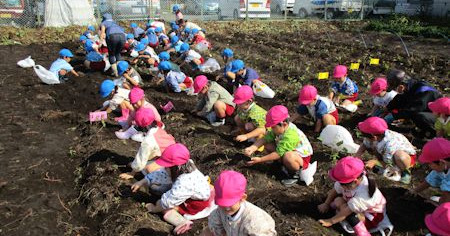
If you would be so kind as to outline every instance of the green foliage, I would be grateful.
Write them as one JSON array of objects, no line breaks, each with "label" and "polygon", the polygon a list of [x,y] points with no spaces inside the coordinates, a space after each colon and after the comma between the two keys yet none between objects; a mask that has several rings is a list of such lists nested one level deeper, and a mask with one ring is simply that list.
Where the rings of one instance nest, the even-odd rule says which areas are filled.
[{"label": "green foliage", "polygon": [[387,19],[377,20],[372,20],[365,26],[365,30],[380,31],[394,31],[399,34],[402,35],[423,36],[424,37],[438,38],[447,37],[450,33],[450,28],[446,26],[441,27],[439,26],[429,25],[425,22],[421,21],[417,19],[401,15],[393,15]]}]

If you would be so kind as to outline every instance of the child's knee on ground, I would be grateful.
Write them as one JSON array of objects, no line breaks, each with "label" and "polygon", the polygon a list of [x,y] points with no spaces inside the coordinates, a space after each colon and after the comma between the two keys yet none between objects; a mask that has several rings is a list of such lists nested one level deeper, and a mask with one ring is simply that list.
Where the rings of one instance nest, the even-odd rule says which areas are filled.
[{"label": "child's knee on ground", "polygon": [[411,156],[407,153],[405,151],[399,150],[394,153],[394,159],[395,163],[401,170],[405,170],[411,168]]}]

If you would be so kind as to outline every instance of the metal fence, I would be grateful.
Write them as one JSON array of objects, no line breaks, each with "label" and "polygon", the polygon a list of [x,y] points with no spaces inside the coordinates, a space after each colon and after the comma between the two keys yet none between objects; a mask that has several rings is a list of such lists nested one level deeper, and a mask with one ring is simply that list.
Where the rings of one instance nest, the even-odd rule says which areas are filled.
[{"label": "metal fence", "polygon": [[[450,2],[446,0],[89,0],[98,21],[104,13],[111,13],[116,20],[135,20],[162,19],[169,21],[175,19],[171,8],[175,5],[179,6],[186,19],[197,21],[245,19],[291,19],[295,18],[310,19],[322,19],[326,20],[335,19],[363,19],[367,17],[399,13],[411,15],[425,15],[446,18],[450,18]],[[39,26],[43,24],[46,0],[0,0],[0,24],[6,24],[22,26]]]}]

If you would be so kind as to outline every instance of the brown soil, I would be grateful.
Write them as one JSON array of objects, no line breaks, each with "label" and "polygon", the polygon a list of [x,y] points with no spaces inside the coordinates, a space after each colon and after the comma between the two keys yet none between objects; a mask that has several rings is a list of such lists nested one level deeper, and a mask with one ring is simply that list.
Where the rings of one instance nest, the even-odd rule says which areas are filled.
[{"label": "brown soil", "polygon": [[[138,142],[117,140],[114,133],[119,127],[111,118],[104,127],[100,124],[88,124],[87,114],[98,107],[102,101],[98,93],[98,84],[107,77],[99,73],[86,73],[84,77],[71,79],[65,84],[50,86],[41,84],[31,69],[20,69],[14,64],[30,54],[40,64],[48,68],[61,46],[75,50],[79,47],[72,43],[22,46],[0,46],[0,53],[6,57],[0,61],[2,77],[0,81],[1,115],[4,124],[0,137],[0,152],[4,163],[0,169],[0,235],[62,235],[169,235],[172,227],[158,216],[146,213],[141,204],[158,200],[143,190],[137,193],[131,193],[129,186],[135,181],[122,181],[117,178],[120,173],[127,170],[126,165],[136,153]],[[356,33],[340,31],[333,25],[283,22],[239,24],[234,22],[225,24],[208,23],[205,27],[215,48],[212,53],[217,59],[220,51],[227,46],[235,50],[237,56],[262,73],[262,78],[279,92],[275,100],[257,99],[266,110],[275,104],[285,104],[293,110],[298,89],[304,83],[314,83],[324,93],[328,82],[313,79],[318,72],[331,71],[335,64],[365,61],[370,57],[379,57],[383,64],[379,66],[362,65],[360,71],[351,74],[364,92],[372,77],[385,73],[389,68],[399,67],[418,76],[424,77],[443,91],[449,85],[448,62],[449,49],[447,44],[437,40],[430,41],[407,38],[406,42],[413,57],[407,58],[397,39],[389,35],[363,32],[368,47],[367,51]],[[288,189],[280,184],[280,168],[276,164],[246,167],[241,153],[246,144],[235,143],[229,134],[231,125],[215,128],[189,113],[195,103],[195,98],[180,94],[166,93],[148,80],[145,87],[147,97],[157,106],[171,100],[175,106],[175,110],[163,116],[168,132],[174,135],[178,141],[187,145],[201,171],[214,179],[223,169],[234,169],[244,173],[248,180],[249,200],[267,211],[276,220],[276,228],[280,235],[338,235],[344,233],[338,226],[328,229],[321,226],[316,220],[326,216],[319,214],[316,208],[332,185],[326,173],[332,164],[332,153],[318,142],[310,126],[299,125],[307,134],[314,147],[314,158],[319,164],[314,183],[309,188],[302,184]],[[407,186],[377,178],[381,190],[388,200],[388,213],[395,227],[395,235],[423,235],[425,228],[423,221],[425,215],[434,209],[421,198],[405,197]],[[353,130],[369,108],[365,106],[355,115],[345,114],[343,125]],[[189,235],[197,235],[207,223],[205,219],[196,222]],[[424,178],[426,168],[421,167],[414,171],[414,185]],[[82,55],[77,55],[73,63],[78,68],[81,64]],[[363,96],[364,104],[370,104],[370,96]]]}]

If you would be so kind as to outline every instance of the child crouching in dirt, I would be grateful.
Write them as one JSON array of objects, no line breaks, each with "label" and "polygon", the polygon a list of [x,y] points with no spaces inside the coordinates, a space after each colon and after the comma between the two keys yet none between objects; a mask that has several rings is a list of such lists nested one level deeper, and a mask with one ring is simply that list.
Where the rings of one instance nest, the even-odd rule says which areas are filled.
[{"label": "child crouching in dirt", "polygon": [[369,114],[369,116],[374,116],[384,118],[388,124],[392,122],[393,120],[393,115],[388,112],[387,111],[386,107],[389,103],[397,94],[397,92],[393,90],[389,92],[387,92],[387,80],[384,78],[376,78],[370,87],[370,91],[369,91],[372,96],[374,96],[373,101],[374,106]]},{"label": "child crouching in dirt", "polygon": [[177,93],[179,93],[183,91],[188,91],[192,86],[193,82],[191,77],[186,76],[183,72],[179,72],[172,70],[172,63],[168,61],[162,61],[158,66],[158,68],[160,72],[161,78],[157,81],[157,85],[164,81],[164,85],[165,85],[167,91],[171,91]]},{"label": "child crouching in dirt", "polygon": [[191,111],[199,116],[207,118],[211,125],[216,126],[220,126],[225,124],[225,118],[233,114],[235,109],[235,105],[233,102],[233,98],[231,94],[224,88],[216,82],[208,80],[206,76],[200,75],[195,78],[193,88],[194,86],[194,93],[199,93],[199,101],[195,110]]},{"label": "child crouching in dirt", "polygon": [[243,142],[248,140],[253,142],[257,139],[261,138],[265,135],[266,131],[265,126],[265,118],[267,111],[262,108],[256,104],[254,100],[254,96],[252,88],[246,85],[244,85],[236,89],[233,102],[237,105],[238,114],[234,118],[238,129],[234,131],[233,134],[240,134],[234,139],[239,142]]},{"label": "child crouching in dirt", "polygon": [[[400,181],[405,184],[409,184],[411,180],[411,168],[414,167],[416,160],[416,152],[415,148],[404,135],[393,131],[389,130],[386,122],[384,119],[377,117],[371,117],[360,123],[359,122],[358,127],[364,137],[363,145],[361,145],[355,156],[360,157],[367,150],[372,150],[376,152],[377,158],[379,160],[369,160],[366,164],[367,167],[371,169],[375,167],[375,165],[382,165],[385,167],[396,166],[401,172],[401,179],[389,178],[396,181]],[[395,174],[391,176],[400,176]]]},{"label": "child crouching in dirt", "polygon": [[339,65],[334,68],[333,77],[335,78],[335,82],[332,83],[331,87],[331,91],[329,97],[334,103],[340,105],[344,107],[356,101],[358,97],[358,86],[351,79],[347,77],[347,67],[343,65]]},{"label": "child crouching in dirt", "polygon": [[[223,73],[222,75],[218,75],[216,78],[216,81],[218,81],[222,79],[230,79],[231,81],[231,78],[229,78],[228,73],[231,73],[232,65],[232,61],[231,61],[234,55],[234,51],[228,48],[225,48],[222,52],[222,57],[225,64],[224,66]],[[232,84],[232,82],[229,82],[229,84]],[[233,72],[232,74],[234,75]]]},{"label": "child crouching in dirt", "polygon": [[222,171],[214,184],[215,194],[215,202],[219,207],[211,213],[208,219],[208,227],[203,231],[202,236],[242,235],[256,235],[273,236],[277,235],[275,228],[275,222],[269,214],[260,208],[247,201],[246,202],[247,196],[246,192],[247,180],[241,173],[233,171]]},{"label": "child crouching in dirt", "polygon": [[330,99],[318,95],[317,90],[314,86],[310,85],[306,85],[300,90],[299,94],[298,103],[300,104],[296,112],[293,116],[291,120],[292,122],[298,119],[301,115],[305,115],[310,114],[315,122],[314,132],[319,133],[325,126],[330,125],[334,125],[338,124],[339,120],[339,116],[338,111],[333,103]]},{"label": "child crouching in dirt", "polygon": [[105,69],[106,63],[107,58],[100,53],[99,50],[99,45],[95,43],[84,35],[80,35],[80,40],[84,47],[86,52],[86,58],[85,56],[84,66],[88,69],[90,69],[96,71],[102,71]]},{"label": "child crouching in dirt", "polygon": [[124,88],[129,90],[135,86],[140,86],[142,83],[142,79],[140,75],[136,70],[131,67],[127,61],[119,61],[117,64],[118,75],[122,77],[115,80],[114,81],[117,86]]},{"label": "child crouching in dirt", "polygon": [[450,141],[446,139],[442,138],[435,138],[424,145],[421,156],[419,158],[420,163],[426,163],[432,170],[427,176],[424,182],[423,182],[412,191],[413,194],[417,194],[430,187],[439,188],[442,194],[439,200],[439,204],[446,202],[450,202]]},{"label": "child crouching in dirt", "polygon": [[145,174],[153,172],[156,169],[151,169],[151,165],[150,161],[156,157],[161,156],[165,149],[171,145],[175,143],[174,137],[169,134],[161,127],[159,127],[155,121],[155,115],[152,109],[142,107],[136,111],[134,120],[136,125],[145,133],[145,135],[142,141],[139,149],[133,161],[130,165],[133,171],[126,173],[122,173],[119,177],[123,179],[132,179],[137,172],[141,171]]},{"label": "child crouching in dirt", "polygon": [[74,75],[78,77],[79,75],[73,68],[69,63],[73,57],[74,56],[70,50],[68,49],[63,49],[59,51],[59,58],[55,61],[52,64],[49,70],[54,73],[55,73],[56,77],[62,82],[67,80],[68,78],[66,77],[68,73],[72,73]]},{"label": "child crouching in dirt", "polygon": [[131,138],[133,140],[138,142],[142,142],[144,138],[145,133],[141,131],[138,131],[134,125],[136,116],[136,111],[142,108],[147,108],[152,110],[155,117],[155,122],[158,127],[164,128],[164,124],[161,120],[161,116],[155,106],[147,101],[146,102],[144,90],[138,87],[134,87],[129,94],[129,99],[131,104],[133,105],[134,111],[131,111],[127,120],[118,123],[123,127],[120,131],[115,132],[116,136],[120,139],[127,139]]},{"label": "child crouching in dirt", "polygon": [[150,213],[162,213],[164,220],[175,226],[174,233],[178,235],[187,232],[192,226],[193,222],[187,219],[182,215],[196,216],[203,218],[209,215],[214,197],[214,190],[208,181],[206,176],[201,173],[190,158],[189,150],[182,144],[176,143],[166,148],[161,157],[151,164],[152,169],[159,169],[163,167],[167,168],[171,175],[173,183],[172,188],[163,194],[160,200],[154,204],[150,203],[146,205]]},{"label": "child crouching in dirt", "polygon": [[367,177],[364,170],[364,162],[357,158],[349,156],[341,159],[335,165],[329,172],[330,178],[335,181],[334,188],[330,190],[324,203],[318,206],[320,213],[327,213],[331,207],[337,211],[336,215],[328,219],[320,219],[319,221],[324,227],[329,227],[337,223],[341,223],[345,227],[352,227],[357,236],[370,236],[369,230],[376,227],[384,219],[386,210],[386,200],[377,186],[374,180]]},{"label": "child crouching in dirt", "polygon": [[260,80],[260,76],[259,75],[254,69],[246,67],[245,66],[244,62],[241,60],[235,60],[230,64],[232,65],[231,69],[231,73],[228,73],[228,77],[230,77],[232,82],[236,88],[240,85],[245,85],[252,86],[254,80]]},{"label": "child crouching in dirt", "polygon": [[181,54],[180,57],[174,62],[179,62],[181,59],[182,63],[180,64],[180,68],[181,67],[186,64],[190,65],[192,70],[195,70],[200,69],[201,65],[204,63],[204,59],[199,53],[194,50],[190,48],[189,44],[185,43],[183,43],[180,47],[179,53]]},{"label": "child crouching in dirt", "polygon": [[127,120],[130,110],[133,110],[133,108],[129,102],[129,96],[130,90],[119,87],[115,85],[114,81],[108,79],[103,81],[100,87],[100,95],[104,98],[111,97],[111,99],[103,103],[103,107],[99,110],[109,113],[121,107],[122,117],[115,118],[116,121],[122,121]]},{"label": "child crouching in dirt", "polygon": [[269,154],[262,157],[252,157],[250,161],[247,162],[248,165],[252,165],[271,161],[280,160],[284,167],[285,172],[287,172],[288,178],[282,180],[283,184],[288,187],[292,186],[297,183],[301,178],[308,186],[312,181],[312,179],[315,172],[314,163],[310,166],[310,161],[313,151],[311,144],[305,134],[292,123],[289,120],[289,116],[288,109],[280,104],[271,108],[267,113],[265,127],[270,129],[263,138],[259,139],[252,145],[244,150],[245,155],[249,157],[263,145]]},{"label": "child crouching in dirt", "polygon": [[429,108],[437,118],[434,127],[436,131],[436,136],[439,137],[443,137],[449,139],[450,139],[450,98],[448,97],[444,97],[438,99],[433,102],[428,103]]}]

